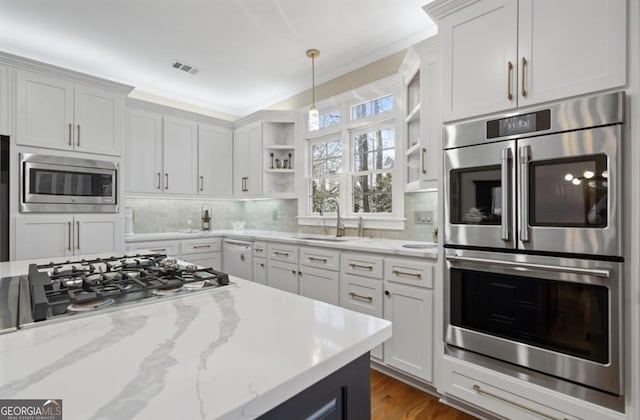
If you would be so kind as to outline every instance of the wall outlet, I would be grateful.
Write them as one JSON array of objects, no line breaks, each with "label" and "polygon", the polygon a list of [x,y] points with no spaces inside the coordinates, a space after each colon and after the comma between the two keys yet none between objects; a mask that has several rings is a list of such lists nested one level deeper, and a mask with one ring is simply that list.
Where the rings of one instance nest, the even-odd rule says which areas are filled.
[{"label": "wall outlet", "polygon": [[278,210],[276,209],[277,210],[273,210],[272,216],[272,220],[275,221],[279,220],[278,219]]},{"label": "wall outlet", "polygon": [[431,211],[414,211],[414,223],[417,224],[433,224],[433,212]]}]

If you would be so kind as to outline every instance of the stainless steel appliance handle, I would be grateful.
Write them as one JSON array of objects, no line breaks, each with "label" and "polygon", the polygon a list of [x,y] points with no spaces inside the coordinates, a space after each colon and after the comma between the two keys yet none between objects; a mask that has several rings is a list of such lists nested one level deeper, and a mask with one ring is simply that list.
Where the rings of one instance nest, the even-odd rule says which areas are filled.
[{"label": "stainless steel appliance handle", "polygon": [[454,261],[488,264],[502,266],[524,271],[531,270],[545,271],[563,273],[568,273],[593,276],[603,278],[610,278],[611,274],[610,270],[600,269],[592,269],[576,267],[557,266],[551,265],[519,262],[481,259],[483,258],[452,256],[446,256],[447,260]]},{"label": "stainless steel appliance handle", "polygon": [[483,394],[519,408],[529,411],[547,419],[552,420],[567,420],[567,418],[563,418],[554,416],[543,412],[531,407],[529,407],[496,394],[482,389],[479,385],[475,384],[473,386],[473,390],[479,394]]},{"label": "stainless steel appliance handle", "polygon": [[511,210],[510,201],[510,185],[511,153],[511,148],[506,148],[502,149],[501,158],[501,196],[502,205],[501,213],[501,239],[504,241],[510,241]]},{"label": "stainless steel appliance handle", "polygon": [[80,249],[80,225],[79,221],[76,221],[76,225],[77,231],[76,230],[77,243],[76,245],[77,249]]},{"label": "stainless steel appliance handle", "polygon": [[529,146],[524,146],[519,149],[520,161],[521,182],[520,187],[521,200],[520,211],[520,241],[525,242],[529,242],[529,171],[530,151]]},{"label": "stainless steel appliance handle", "polygon": [[68,224],[68,250],[71,251],[72,233],[71,234],[72,228],[72,222],[69,221]]}]

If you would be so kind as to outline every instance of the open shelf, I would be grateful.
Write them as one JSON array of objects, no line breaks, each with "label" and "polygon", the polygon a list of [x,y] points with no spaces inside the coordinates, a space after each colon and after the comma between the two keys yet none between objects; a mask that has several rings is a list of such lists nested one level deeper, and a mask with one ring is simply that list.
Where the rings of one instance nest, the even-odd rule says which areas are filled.
[{"label": "open shelf", "polygon": [[420,116],[420,111],[421,105],[419,102],[411,111],[406,118],[406,122],[408,123],[419,120]]}]

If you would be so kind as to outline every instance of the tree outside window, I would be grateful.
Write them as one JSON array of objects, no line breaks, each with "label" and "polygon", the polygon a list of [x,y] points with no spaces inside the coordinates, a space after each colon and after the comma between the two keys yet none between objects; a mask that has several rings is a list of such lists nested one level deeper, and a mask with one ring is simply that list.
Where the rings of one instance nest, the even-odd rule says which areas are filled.
[{"label": "tree outside window", "polygon": [[387,127],[354,134],[353,138],[353,157],[354,161],[352,177],[353,207],[353,213],[392,213],[392,171],[395,165],[395,130],[391,127]]}]

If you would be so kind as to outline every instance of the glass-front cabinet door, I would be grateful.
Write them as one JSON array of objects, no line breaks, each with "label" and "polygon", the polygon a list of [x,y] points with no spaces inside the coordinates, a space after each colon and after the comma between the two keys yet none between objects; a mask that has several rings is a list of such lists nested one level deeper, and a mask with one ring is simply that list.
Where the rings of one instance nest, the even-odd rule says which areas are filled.
[{"label": "glass-front cabinet door", "polygon": [[452,244],[502,248],[506,247],[510,248],[514,247],[513,217],[513,207],[515,169],[514,165],[515,141],[509,141],[450,150],[445,152],[446,177],[445,184],[447,200],[445,204],[446,219],[445,234],[445,243]]}]

